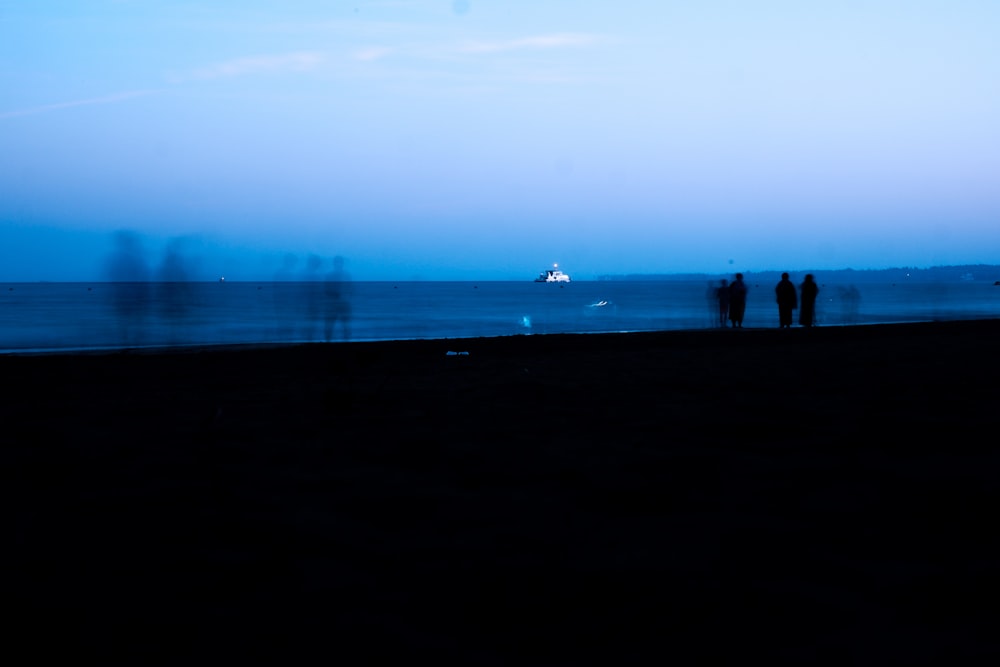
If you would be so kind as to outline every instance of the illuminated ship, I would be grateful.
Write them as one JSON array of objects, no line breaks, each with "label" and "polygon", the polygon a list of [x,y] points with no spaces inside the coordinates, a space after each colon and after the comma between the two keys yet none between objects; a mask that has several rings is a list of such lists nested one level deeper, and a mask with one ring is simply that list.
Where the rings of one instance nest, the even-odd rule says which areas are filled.
[{"label": "illuminated ship", "polygon": [[567,283],[571,280],[569,275],[558,269],[558,264],[554,264],[552,269],[549,269],[539,274],[539,275],[535,280],[535,282],[545,282],[550,283],[554,282],[559,283]]}]

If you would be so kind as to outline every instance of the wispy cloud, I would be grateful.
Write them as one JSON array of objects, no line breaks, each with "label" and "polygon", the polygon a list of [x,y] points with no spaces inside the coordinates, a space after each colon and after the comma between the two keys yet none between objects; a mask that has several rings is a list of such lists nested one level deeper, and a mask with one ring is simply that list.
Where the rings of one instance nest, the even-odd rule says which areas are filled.
[{"label": "wispy cloud", "polygon": [[540,35],[497,41],[479,41],[467,42],[459,47],[460,51],[466,53],[497,53],[528,50],[543,50],[586,46],[599,42],[600,38],[594,35],[577,33],[556,33],[558,34]]},{"label": "wispy cloud", "polygon": [[[501,40],[465,42],[438,49],[374,46],[359,48],[346,56],[357,62],[375,62],[401,53],[432,60],[457,55],[498,54],[522,51],[551,50],[589,46],[604,40],[599,36],[583,33],[554,33]],[[173,84],[264,74],[311,71],[321,66],[329,59],[324,53],[313,51],[300,51],[288,53],[240,57],[181,72],[168,74],[168,81]],[[108,95],[0,112],[0,120],[22,116],[26,116],[83,106],[112,104],[163,92],[155,89],[120,92]],[[552,80],[553,75],[549,74],[545,79]]]},{"label": "wispy cloud", "polygon": [[173,75],[171,78],[175,83],[189,80],[207,80],[242,76],[256,74],[308,71],[315,68],[323,62],[323,55],[316,52],[296,52],[294,53],[243,57],[217,63],[191,71],[186,74]]},{"label": "wispy cloud", "polygon": [[377,61],[394,54],[424,60],[452,59],[456,56],[473,56],[481,54],[500,54],[521,51],[533,51],[552,50],[588,46],[602,41],[602,37],[586,34],[562,33],[560,34],[539,35],[492,41],[481,40],[456,43],[413,43],[403,46],[373,46],[359,49],[351,54],[351,59],[358,61]]},{"label": "wispy cloud", "polygon": [[[365,65],[357,69],[337,66],[338,58],[332,58],[330,63],[334,70],[345,76],[378,77],[381,86],[396,82],[407,89],[417,81],[429,91],[436,85],[457,87],[469,91],[489,91],[516,84],[576,84],[601,79],[603,70],[592,65],[584,67],[574,62],[566,62],[558,57],[569,50],[607,45],[616,41],[613,37],[592,33],[550,33],[515,37],[457,41],[452,35],[425,34],[391,43],[373,41],[370,46],[358,48],[345,54],[347,59]],[[519,55],[533,55],[530,67],[520,61]]]},{"label": "wispy cloud", "polygon": [[40,114],[63,109],[84,106],[112,104],[163,92],[159,90],[137,90],[135,91],[127,91],[104,96],[64,102],[4,112],[0,112],[0,119]]}]

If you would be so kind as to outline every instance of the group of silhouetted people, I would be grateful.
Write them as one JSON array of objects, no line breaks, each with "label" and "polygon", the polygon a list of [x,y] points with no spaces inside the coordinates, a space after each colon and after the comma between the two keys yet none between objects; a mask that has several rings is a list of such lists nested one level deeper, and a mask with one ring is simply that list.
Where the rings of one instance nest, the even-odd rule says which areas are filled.
[{"label": "group of silhouetted people", "polygon": [[795,285],[791,281],[788,273],[782,273],[781,279],[775,287],[776,302],[778,307],[780,328],[791,328],[793,321],[793,311],[799,308],[799,325],[806,327],[812,327],[815,322],[815,305],[819,290],[812,274],[807,274],[797,293]]},{"label": "group of silhouetted people", "polygon": [[[812,274],[807,274],[798,289],[791,281],[788,273],[783,273],[775,291],[779,314],[779,327],[784,328],[791,328],[793,321],[793,311],[799,309],[799,325],[811,328],[815,323],[815,306],[819,289]],[[725,327],[742,328],[746,308],[748,289],[742,273],[736,273],[733,283],[723,278],[714,292],[718,303],[718,326]]]},{"label": "group of silhouetted people", "polygon": [[792,325],[792,311],[799,308],[799,324],[805,327],[811,327],[816,321],[816,298],[819,294],[819,288],[812,274],[808,273],[796,293],[795,287],[787,273],[781,273],[781,279],[774,288],[774,294],[775,300],[778,304],[778,325],[783,329],[790,329]]},{"label": "group of silhouetted people", "polygon": [[736,273],[734,282],[730,283],[725,279],[721,279],[719,288],[715,289],[719,307],[719,327],[727,327],[727,320],[733,328],[742,328],[745,313],[748,289],[744,281],[742,273]]}]

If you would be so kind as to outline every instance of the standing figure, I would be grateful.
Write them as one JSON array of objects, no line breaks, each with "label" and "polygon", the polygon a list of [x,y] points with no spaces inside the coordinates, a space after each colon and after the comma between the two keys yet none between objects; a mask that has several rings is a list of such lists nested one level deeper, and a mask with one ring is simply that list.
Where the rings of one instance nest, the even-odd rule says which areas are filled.
[{"label": "standing figure", "polygon": [[724,328],[728,325],[726,323],[729,316],[730,308],[730,289],[727,279],[721,279],[719,287],[715,289],[715,294],[718,305],[718,326]]},{"label": "standing figure", "polygon": [[745,311],[748,289],[744,282],[742,273],[736,273],[734,282],[729,287],[729,317],[733,328],[742,328]]},{"label": "standing figure", "polygon": [[811,327],[814,325],[815,317],[815,305],[819,290],[812,274],[807,274],[803,282],[800,287],[801,295],[801,305],[799,322],[802,326]]},{"label": "standing figure", "polygon": [[793,311],[798,307],[796,290],[787,273],[782,273],[781,280],[775,287],[776,301],[778,306],[779,316],[779,324],[780,328],[790,328],[793,320]]}]

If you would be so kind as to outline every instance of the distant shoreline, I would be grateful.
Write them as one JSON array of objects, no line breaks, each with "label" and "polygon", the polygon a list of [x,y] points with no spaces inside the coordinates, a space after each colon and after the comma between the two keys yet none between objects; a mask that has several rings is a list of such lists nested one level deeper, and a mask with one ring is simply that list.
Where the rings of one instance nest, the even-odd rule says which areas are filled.
[{"label": "distant shoreline", "polygon": [[609,274],[598,278],[602,280],[622,281],[637,280],[660,280],[665,281],[688,280],[705,280],[727,278],[739,270],[750,280],[779,280],[782,273],[786,271],[792,275],[793,281],[811,273],[821,282],[839,282],[860,284],[909,282],[916,283],[949,282],[963,282],[994,283],[1000,280],[1000,265],[987,265],[961,265],[920,268],[903,267],[880,269],[812,269],[744,270],[734,268],[731,272],[709,273],[633,274]]}]

